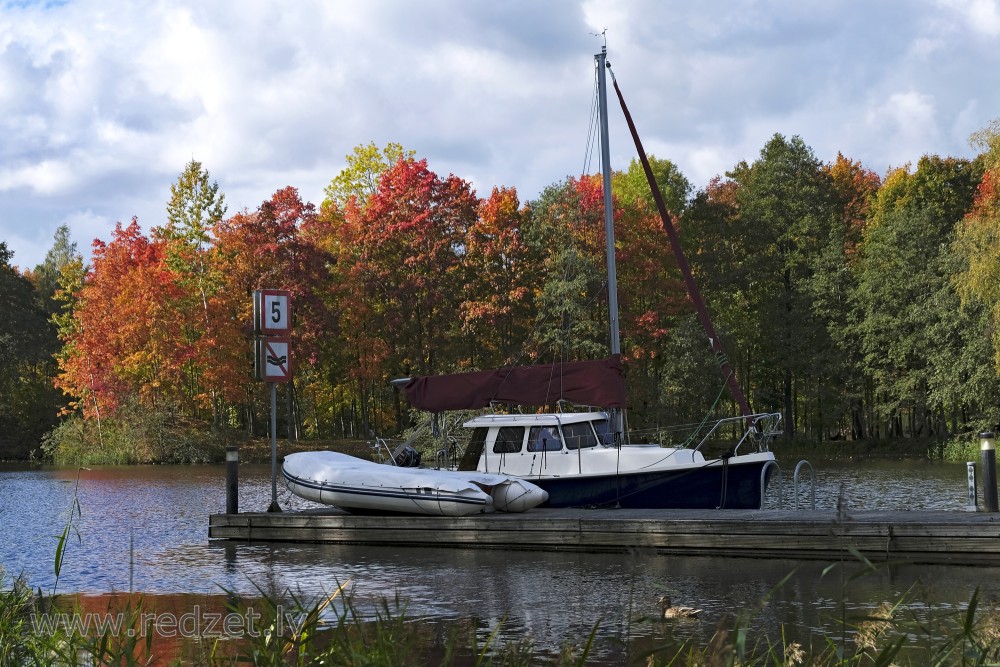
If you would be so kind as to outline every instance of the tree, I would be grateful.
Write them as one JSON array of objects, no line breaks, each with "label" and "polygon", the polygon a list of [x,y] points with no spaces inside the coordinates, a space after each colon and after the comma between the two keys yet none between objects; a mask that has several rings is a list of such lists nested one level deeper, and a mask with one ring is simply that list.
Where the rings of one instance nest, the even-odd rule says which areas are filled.
[{"label": "tree", "polygon": [[[764,318],[760,328],[764,333],[759,358],[773,372],[770,378],[761,373],[758,397],[767,409],[781,404],[785,417],[785,432],[790,437],[811,418],[814,432],[818,433],[839,419],[816,411],[823,406],[822,395],[816,391],[829,383],[828,362],[834,348],[824,320],[813,311],[813,290],[818,260],[830,239],[837,212],[832,181],[807,145],[798,136],[788,140],[776,134],[763,148],[759,159],[747,169],[737,169],[733,176],[741,186],[737,195],[747,248],[756,262],[752,268],[760,277],[751,281],[751,289],[758,293],[750,299],[756,304],[756,317]],[[801,413],[795,410],[801,402]]]},{"label": "tree", "polygon": [[76,242],[70,240],[70,231],[68,225],[62,225],[56,230],[52,247],[48,250],[42,263],[36,266],[33,272],[33,278],[37,291],[45,303],[46,307],[50,314],[54,314],[58,307],[54,299],[55,294],[59,288],[59,280],[62,269],[70,263],[82,258],[78,251]]},{"label": "tree", "polygon": [[463,337],[467,342],[466,362],[473,369],[496,367],[514,362],[527,337],[527,326],[534,308],[534,287],[538,282],[541,268],[524,240],[523,211],[519,209],[519,200],[515,188],[494,188],[489,198],[479,202],[477,220],[468,228],[464,241],[463,267],[465,276],[464,299],[460,305]]},{"label": "tree", "polygon": [[971,208],[958,226],[954,249],[961,262],[961,269],[954,274],[954,283],[964,307],[982,307],[988,313],[991,323],[985,330],[991,339],[995,369],[1000,375],[1000,242],[1000,135],[1000,120],[995,120],[991,125],[973,135],[973,144],[985,151],[981,156],[984,171],[975,193]]},{"label": "tree", "polygon": [[121,406],[137,400],[145,405],[188,409],[195,396],[191,366],[195,354],[181,333],[186,329],[191,329],[201,318],[182,314],[175,307],[181,292],[164,262],[164,246],[162,241],[151,240],[143,234],[134,218],[127,227],[117,224],[110,242],[94,241],[93,264],[77,294],[72,309],[73,324],[63,320],[59,331],[65,346],[60,358],[60,373],[56,382],[65,392],[78,398],[86,416],[110,416]]},{"label": "tree", "polygon": [[537,257],[542,267],[542,279],[537,287],[537,309],[533,331],[528,342],[530,360],[574,360],[600,358],[608,354],[608,331],[606,297],[606,272],[604,258],[604,222],[602,185],[600,176],[582,176],[545,188],[539,199],[528,205],[529,214],[525,221],[525,239],[533,256]]},{"label": "tree", "polygon": [[[969,331],[976,331],[978,316],[972,308],[961,309],[949,276],[963,260],[950,256],[956,225],[972,204],[975,187],[979,180],[977,164],[966,160],[924,156],[913,174],[904,168],[889,175],[874,202],[871,220],[866,230],[856,271],[858,284],[852,301],[860,311],[854,326],[864,355],[863,370],[872,381],[873,418],[879,421],[886,436],[919,435],[944,432],[946,413],[958,408],[953,402],[964,393],[957,384],[964,381],[943,367],[968,367]],[[946,404],[943,397],[952,397]]]},{"label": "tree", "polygon": [[52,355],[56,347],[55,331],[32,283],[10,264],[14,253],[0,240],[0,312],[4,313],[0,321],[0,458],[21,457],[37,447],[43,433],[53,425],[58,409],[58,394],[53,391],[49,379],[53,370]]},{"label": "tree", "polygon": [[[215,227],[221,222],[226,211],[223,194],[219,192],[218,182],[210,181],[210,173],[192,158],[171,188],[171,197],[167,205],[168,220],[164,227],[153,228],[153,236],[164,243],[166,264],[173,272],[183,295],[176,306],[183,310],[201,307],[202,315],[202,326],[189,328],[185,333],[186,341],[196,350],[193,359],[209,359],[217,355],[218,332],[212,329],[213,316],[209,307],[209,299],[220,287],[222,279],[213,263],[212,243]],[[220,417],[220,387],[207,377],[202,381],[201,368],[195,361],[187,367],[196,404],[208,404],[211,408],[214,422],[218,424]]]},{"label": "tree", "polygon": [[[384,382],[386,372],[398,377],[429,374],[456,368],[456,349],[451,345],[459,325],[458,306],[464,281],[462,261],[467,230],[475,221],[478,202],[469,183],[452,175],[442,179],[428,169],[426,160],[401,159],[381,177],[379,187],[363,209],[352,201],[347,208],[347,225],[356,248],[350,280],[358,294],[356,300],[343,306],[363,314],[346,316],[357,322],[361,316],[365,319],[364,330],[372,341],[362,343],[375,348],[365,364],[379,363]],[[394,402],[397,422],[401,425],[402,417],[397,397]]]},{"label": "tree", "polygon": [[[849,434],[855,439],[866,437],[865,405],[870,404],[871,384],[865,379],[861,354],[862,344],[852,323],[860,321],[865,316],[853,310],[851,296],[857,290],[857,272],[850,269],[856,265],[862,241],[881,181],[878,175],[839,153],[833,164],[824,166],[832,181],[839,216],[831,230],[831,237],[819,258],[819,270],[813,282],[814,311],[824,319],[839,356],[831,388],[825,392],[834,414],[850,411]],[[845,423],[840,428],[849,428]]]},{"label": "tree", "polygon": [[[681,216],[686,208],[693,189],[692,185],[678,168],[668,160],[658,159],[651,154],[648,159],[666,208],[675,216]],[[639,201],[645,202],[651,211],[656,211],[656,206],[643,167],[637,159],[633,158],[626,172],[616,172],[612,178],[612,192],[623,207],[635,207]]]},{"label": "tree", "polygon": [[292,331],[297,383],[306,380],[312,366],[318,362],[323,340],[334,332],[327,302],[323,298],[330,288],[330,269],[333,259],[309,238],[316,225],[315,207],[310,203],[303,202],[296,188],[288,186],[277,191],[253,213],[244,211],[216,225],[215,262],[224,282],[210,299],[210,310],[216,318],[212,325],[218,349],[217,363],[203,371],[221,390],[230,404],[246,404],[247,426],[253,426],[252,402],[246,399],[254,391],[249,361],[251,346],[252,292],[257,289],[280,288],[289,290],[294,304],[294,324]]},{"label": "tree", "polygon": [[416,156],[413,150],[405,150],[400,144],[390,142],[383,149],[378,149],[373,141],[366,145],[359,145],[354,148],[352,154],[345,157],[347,165],[331,182],[325,189],[326,198],[323,203],[323,207],[332,203],[343,209],[352,198],[362,210],[366,205],[369,199],[379,188],[381,176],[401,160],[411,160]]}]

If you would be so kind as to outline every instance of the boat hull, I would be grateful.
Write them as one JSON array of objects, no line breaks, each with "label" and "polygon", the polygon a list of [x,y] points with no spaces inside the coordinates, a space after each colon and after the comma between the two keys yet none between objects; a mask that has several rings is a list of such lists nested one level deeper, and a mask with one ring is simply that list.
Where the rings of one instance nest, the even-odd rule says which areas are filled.
[{"label": "boat hull", "polygon": [[[616,507],[637,509],[759,509],[761,501],[761,475],[767,460],[724,465],[720,462],[696,468],[608,475],[552,477],[533,477],[529,480],[549,493],[548,507]],[[770,468],[764,478],[765,489],[771,474]]]}]

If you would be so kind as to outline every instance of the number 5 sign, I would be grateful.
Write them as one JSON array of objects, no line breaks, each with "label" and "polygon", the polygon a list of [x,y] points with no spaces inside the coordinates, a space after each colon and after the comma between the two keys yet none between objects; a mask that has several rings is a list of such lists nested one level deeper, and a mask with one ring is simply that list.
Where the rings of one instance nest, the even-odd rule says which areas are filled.
[{"label": "number 5 sign", "polygon": [[265,335],[289,335],[291,323],[290,300],[290,292],[286,290],[258,290],[254,292],[255,318],[255,328],[258,333]]}]

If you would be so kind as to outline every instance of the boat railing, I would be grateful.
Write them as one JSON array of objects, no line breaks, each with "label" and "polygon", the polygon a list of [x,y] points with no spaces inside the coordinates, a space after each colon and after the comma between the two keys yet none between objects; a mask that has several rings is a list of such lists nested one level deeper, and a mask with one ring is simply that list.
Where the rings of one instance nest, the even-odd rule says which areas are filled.
[{"label": "boat railing", "polygon": [[372,459],[379,463],[384,463],[388,462],[395,466],[397,464],[393,455],[393,449],[385,439],[380,437],[375,437],[374,441],[368,444],[372,452]]},{"label": "boat railing", "polygon": [[454,436],[448,436],[445,445],[435,452],[435,467],[443,469],[457,469],[459,464],[464,454],[464,448]]},{"label": "boat railing", "polygon": [[696,452],[712,438],[712,436],[724,426],[745,420],[749,421],[749,425],[733,449],[733,454],[737,453],[740,447],[749,440],[755,443],[757,451],[761,452],[768,451],[770,444],[780,432],[781,413],[758,413],[747,416],[740,416],[723,418],[715,421],[711,425],[693,448]]}]

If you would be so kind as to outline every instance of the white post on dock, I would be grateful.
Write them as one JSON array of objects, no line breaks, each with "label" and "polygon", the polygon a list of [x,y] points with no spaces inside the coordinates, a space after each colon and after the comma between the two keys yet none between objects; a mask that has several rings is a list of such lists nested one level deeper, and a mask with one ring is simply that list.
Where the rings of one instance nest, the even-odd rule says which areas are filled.
[{"label": "white post on dock", "polygon": [[980,436],[983,471],[983,485],[984,511],[991,512],[996,512],[1000,511],[998,506],[996,464],[995,437],[994,432],[982,432]]},{"label": "white post on dock", "polygon": [[974,461],[967,461],[967,480],[968,496],[965,511],[974,512],[978,512],[978,498],[976,472],[976,465]]}]

